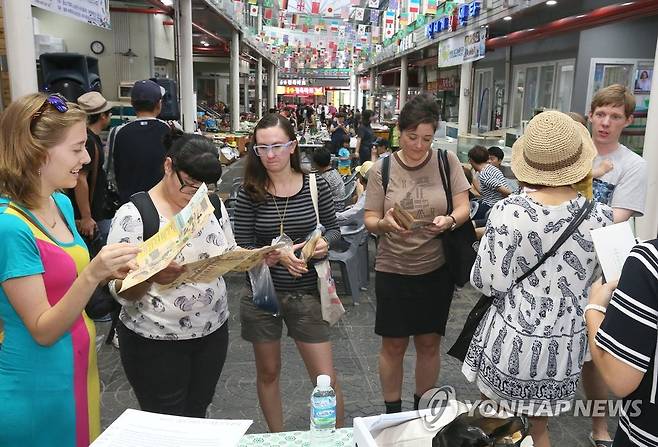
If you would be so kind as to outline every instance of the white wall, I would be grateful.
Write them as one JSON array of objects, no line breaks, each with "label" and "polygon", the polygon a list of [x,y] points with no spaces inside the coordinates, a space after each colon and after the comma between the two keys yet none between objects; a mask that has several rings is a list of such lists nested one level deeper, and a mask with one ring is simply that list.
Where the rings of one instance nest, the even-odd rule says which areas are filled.
[{"label": "white wall", "polygon": [[[39,20],[39,33],[65,39],[68,52],[77,53],[96,57],[99,61],[99,67],[104,96],[109,100],[117,100],[118,83],[122,81],[133,81],[152,77],[151,69],[153,57],[174,60],[173,26],[162,26],[162,21],[169,18],[161,15],[132,14],[111,12],[112,30],[106,30],[37,8],[32,8],[33,16]],[[105,51],[99,55],[94,55],[90,49],[91,41],[100,40],[105,45]],[[128,57],[114,53],[127,51],[130,47],[138,55],[131,64]],[[154,39],[152,52],[149,43],[148,24],[151,20],[151,29]]]}]

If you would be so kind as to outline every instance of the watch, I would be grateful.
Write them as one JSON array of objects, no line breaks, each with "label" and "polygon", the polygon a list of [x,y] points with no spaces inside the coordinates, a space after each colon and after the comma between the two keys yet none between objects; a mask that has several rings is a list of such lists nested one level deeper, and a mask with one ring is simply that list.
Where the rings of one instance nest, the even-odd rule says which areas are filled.
[{"label": "watch", "polygon": [[101,54],[104,52],[105,48],[104,44],[100,41],[96,40],[90,44],[90,48],[93,53],[97,55]]}]

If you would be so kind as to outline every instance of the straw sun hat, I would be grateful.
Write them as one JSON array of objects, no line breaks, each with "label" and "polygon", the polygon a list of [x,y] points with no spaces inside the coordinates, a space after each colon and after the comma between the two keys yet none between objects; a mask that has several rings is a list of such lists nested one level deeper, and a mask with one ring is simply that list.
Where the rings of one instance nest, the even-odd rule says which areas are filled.
[{"label": "straw sun hat", "polygon": [[596,149],[587,129],[562,112],[554,111],[545,111],[534,117],[529,123],[524,134],[514,143],[511,164],[512,170],[519,181],[530,184],[556,187],[575,184],[587,176],[592,168],[592,163],[596,155]]}]

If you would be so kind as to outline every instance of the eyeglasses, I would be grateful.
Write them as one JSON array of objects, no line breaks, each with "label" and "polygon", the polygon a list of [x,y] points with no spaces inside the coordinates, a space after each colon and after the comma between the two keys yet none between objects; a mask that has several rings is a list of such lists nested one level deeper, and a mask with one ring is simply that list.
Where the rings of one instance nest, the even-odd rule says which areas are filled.
[{"label": "eyeglasses", "polygon": [[252,147],[257,156],[261,157],[266,156],[269,152],[273,152],[277,156],[281,154],[285,150],[289,148],[294,142],[294,139],[285,143],[280,144],[264,145],[256,145]]},{"label": "eyeglasses", "polygon": [[197,186],[192,184],[186,183],[182,178],[179,171],[175,169],[174,173],[175,172],[177,178],[181,185],[179,189],[180,192],[184,194],[195,194],[201,185]]},{"label": "eyeglasses", "polygon": [[47,109],[48,105],[52,105],[58,112],[63,113],[67,112],[69,109],[67,104],[67,100],[60,93],[56,93],[48,96],[40,108],[32,115],[31,120],[31,128],[36,123]]}]

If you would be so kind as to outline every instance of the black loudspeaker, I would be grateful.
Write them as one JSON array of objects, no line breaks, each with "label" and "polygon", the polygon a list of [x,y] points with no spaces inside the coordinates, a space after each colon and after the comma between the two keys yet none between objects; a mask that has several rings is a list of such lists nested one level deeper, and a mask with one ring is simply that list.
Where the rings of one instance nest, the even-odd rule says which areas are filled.
[{"label": "black loudspeaker", "polygon": [[76,101],[80,95],[93,90],[100,91],[101,87],[100,77],[97,59],[92,57],[73,53],[47,53],[41,55],[39,59],[43,82],[46,91],[60,93],[70,101]]},{"label": "black loudspeaker", "polygon": [[180,120],[180,112],[178,100],[177,84],[174,80],[162,78],[153,78],[152,80],[165,89],[165,93],[162,100],[162,109],[159,118],[163,120]]}]

